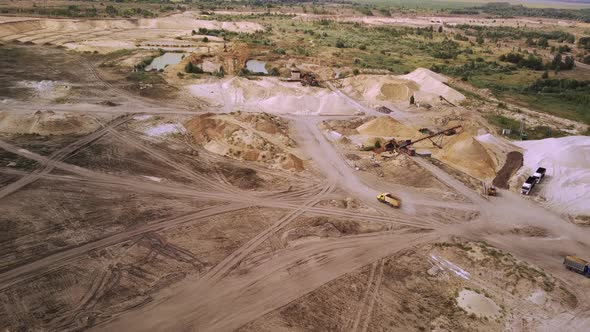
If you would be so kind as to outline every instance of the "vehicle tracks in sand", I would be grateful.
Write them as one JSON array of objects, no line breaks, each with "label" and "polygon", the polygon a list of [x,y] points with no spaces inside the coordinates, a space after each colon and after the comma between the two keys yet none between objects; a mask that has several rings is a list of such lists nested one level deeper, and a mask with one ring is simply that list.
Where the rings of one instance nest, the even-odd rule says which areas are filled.
[{"label": "vehicle tracks in sand", "polygon": [[44,164],[28,175],[23,177],[16,181],[5,186],[0,189],[0,199],[1,199],[13,193],[27,185],[48,174],[55,169],[55,163],[63,160],[82,148],[94,142],[104,136],[110,128],[118,126],[130,120],[129,116],[122,116],[104,125],[104,127],[84,137],[53,153],[49,156]]},{"label": "vehicle tracks in sand", "polygon": [[[385,259],[381,259],[378,261],[373,263],[366,286],[366,290],[361,302],[360,301],[355,319],[350,330],[352,332],[358,331],[360,325],[362,332],[366,332],[371,319],[373,308],[377,297],[380,290],[383,274]],[[375,274],[377,271],[377,276],[375,279]]]},{"label": "vehicle tracks in sand", "polygon": [[228,273],[248,255],[268,238],[305,212],[307,208],[317,204],[324,195],[335,189],[335,183],[327,183],[318,194],[293,211],[289,213],[271,226],[260,233],[227,257],[218,264],[206,274],[203,277],[199,282],[206,283],[214,283],[222,278]]},{"label": "vehicle tracks in sand", "polygon": [[55,253],[32,262],[30,262],[0,274],[0,290],[8,288],[17,283],[21,282],[41,273],[45,273],[54,270],[79,257],[93,250],[104,248],[147,233],[159,231],[190,222],[246,208],[249,205],[243,204],[224,204],[179,216],[164,219],[145,225],[131,229],[91,242]]}]

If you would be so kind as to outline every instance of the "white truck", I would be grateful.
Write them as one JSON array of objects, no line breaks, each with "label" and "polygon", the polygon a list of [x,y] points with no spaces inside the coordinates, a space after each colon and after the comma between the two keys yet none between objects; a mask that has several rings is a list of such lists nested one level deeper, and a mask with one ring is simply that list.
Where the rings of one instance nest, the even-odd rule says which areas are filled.
[{"label": "white truck", "polygon": [[521,189],[521,193],[525,195],[529,195],[532,190],[537,182],[538,184],[538,178],[534,176],[529,176],[525,182],[523,184]]}]

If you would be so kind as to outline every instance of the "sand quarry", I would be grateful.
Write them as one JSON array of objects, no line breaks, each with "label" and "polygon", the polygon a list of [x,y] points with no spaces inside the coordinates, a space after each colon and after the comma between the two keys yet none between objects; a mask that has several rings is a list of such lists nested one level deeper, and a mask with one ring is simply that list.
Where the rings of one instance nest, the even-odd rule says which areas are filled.
[{"label": "sand quarry", "polygon": [[[404,76],[364,74],[310,88],[282,77],[239,77],[229,70],[225,77],[178,75],[191,55],[153,75],[154,81],[135,83],[125,78],[156,44],[192,52],[194,57],[203,57],[206,52],[190,32],[201,27],[249,32],[264,28],[256,23],[201,21],[194,12],[153,19],[114,20],[3,19],[0,29],[1,49],[13,57],[0,57],[0,224],[0,330],[87,331],[585,331],[590,324],[590,299],[579,289],[587,289],[589,279],[566,270],[561,264],[564,255],[588,252],[590,141],[576,136],[536,141],[511,142],[497,133],[457,90],[452,89],[448,78],[421,67]],[[390,139],[413,140],[459,125],[459,130],[414,144],[419,156],[387,152],[382,148]],[[524,178],[540,165],[547,168],[547,176],[528,197],[518,192]],[[403,202],[398,210],[377,201],[376,195],[389,191]],[[481,189],[499,177],[507,184],[495,197],[486,196]],[[34,73],[15,68],[41,56]],[[218,55],[206,59],[213,64],[233,61]],[[339,68],[322,68],[322,75],[334,75]],[[301,59],[294,60],[302,68],[315,68]],[[240,57],[234,45],[228,45],[232,56]]]}]

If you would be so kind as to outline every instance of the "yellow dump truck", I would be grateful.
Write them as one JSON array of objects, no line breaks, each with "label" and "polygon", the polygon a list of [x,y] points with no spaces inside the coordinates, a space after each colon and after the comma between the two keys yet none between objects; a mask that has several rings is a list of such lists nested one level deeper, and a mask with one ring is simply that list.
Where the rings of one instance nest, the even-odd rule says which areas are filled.
[{"label": "yellow dump truck", "polygon": [[395,208],[399,208],[401,204],[401,200],[399,198],[395,197],[389,193],[381,193],[381,194],[377,196],[378,201],[379,201]]}]

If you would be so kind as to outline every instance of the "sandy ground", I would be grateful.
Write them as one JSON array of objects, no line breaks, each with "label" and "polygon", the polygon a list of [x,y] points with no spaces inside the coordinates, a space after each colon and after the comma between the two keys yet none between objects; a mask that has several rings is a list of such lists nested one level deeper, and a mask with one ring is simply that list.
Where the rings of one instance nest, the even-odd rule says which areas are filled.
[{"label": "sandy ground", "polygon": [[[115,83],[118,73],[96,67],[77,55],[30,44],[31,49],[47,55],[35,73],[15,70],[12,66],[1,66],[3,100],[0,104],[0,248],[0,328],[8,330],[154,330],[219,331],[383,330],[486,331],[564,330],[583,331],[589,322],[590,297],[577,290],[588,288],[590,280],[562,268],[563,255],[588,252],[590,231],[531,199],[503,189],[497,197],[483,197],[472,183],[495,175],[510,147],[486,136],[486,123],[470,110],[441,103],[431,110],[419,107],[394,107],[389,115],[377,112],[361,92],[341,91],[328,83],[326,88],[303,87],[273,79],[250,80],[228,77],[183,87],[197,97],[183,106]],[[414,157],[382,158],[357,148],[354,138],[373,139],[403,131],[420,135],[419,129],[445,129],[461,121],[464,131],[445,138],[433,158]],[[138,24],[118,19],[108,24],[128,24],[149,31],[182,29],[196,21],[189,13],[175,20],[140,20]],[[576,159],[585,148],[585,140],[574,151],[553,149],[566,155],[544,155],[556,170],[560,162],[584,163]],[[393,209],[375,200],[376,195],[388,190],[402,198],[402,209]],[[444,81],[424,71],[414,74],[412,86],[422,89],[420,81]],[[70,39],[66,37],[39,37],[31,30],[3,35],[10,38]],[[536,161],[526,155],[544,141],[521,146],[527,167]],[[53,86],[67,85],[81,93],[63,92]],[[17,62],[31,55],[19,48]]]},{"label": "sandy ground", "polygon": [[[43,44],[62,45],[68,48],[83,51],[106,53],[124,49],[155,49],[196,51],[201,47],[207,47],[201,42],[197,42],[192,37],[192,31],[200,28],[213,29],[252,33],[264,29],[260,24],[248,22],[225,22],[197,19],[195,13],[191,12],[151,19],[128,20],[124,19],[102,20],[48,19],[19,20],[12,17],[0,26],[0,41],[6,42],[11,41],[28,42],[36,44]],[[212,38],[211,42],[219,42],[217,38]]]}]

